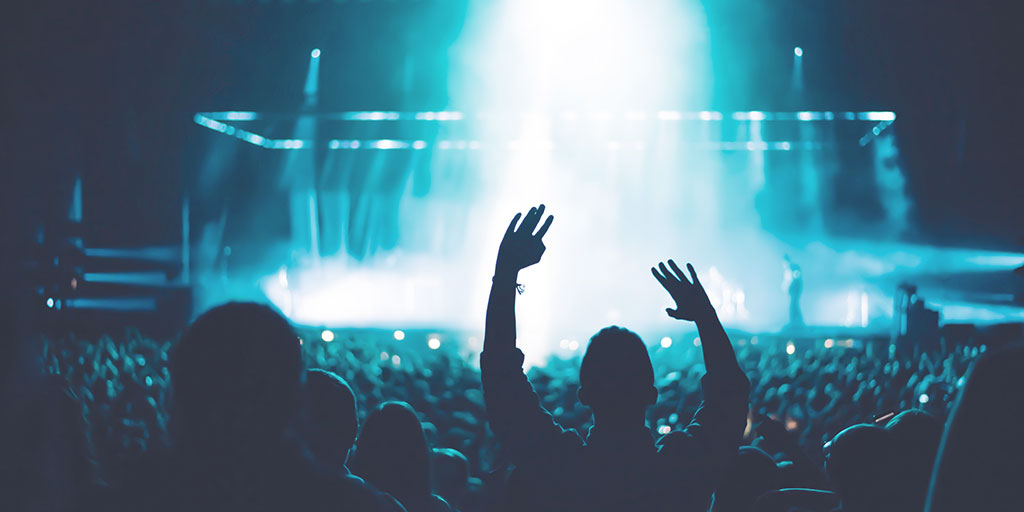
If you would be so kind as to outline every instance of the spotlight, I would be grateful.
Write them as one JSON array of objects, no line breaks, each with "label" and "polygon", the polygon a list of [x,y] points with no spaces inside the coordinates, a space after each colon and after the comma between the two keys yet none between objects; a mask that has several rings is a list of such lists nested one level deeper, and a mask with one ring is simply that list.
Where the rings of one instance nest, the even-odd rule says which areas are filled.
[{"label": "spotlight", "polygon": [[834,346],[834,340],[832,339],[826,339],[824,342],[824,346],[826,349],[831,348]]},{"label": "spotlight", "polygon": [[324,329],[321,334],[321,339],[325,342],[332,342],[335,338],[335,334],[330,330]]},{"label": "spotlight", "polygon": [[801,47],[795,47],[794,50],[794,55],[798,57],[802,57],[803,53],[803,51]]},{"label": "spotlight", "polygon": [[46,302],[46,306],[49,308],[53,308],[55,303],[54,299],[52,298],[47,298]]},{"label": "spotlight", "polygon": [[693,345],[696,347],[700,347],[701,345],[701,341],[699,337],[695,337],[693,341]]},{"label": "spotlight", "polygon": [[660,343],[662,348],[669,348],[672,344],[672,340],[670,337],[666,336],[662,338]]},{"label": "spotlight", "polygon": [[658,427],[658,433],[662,435],[670,434],[671,430],[671,426],[667,425],[663,425]]},{"label": "spotlight", "polygon": [[428,340],[428,347],[433,350],[436,350],[440,348],[441,344],[441,342],[439,338],[435,336],[436,337],[430,337]]},{"label": "spotlight", "polygon": [[786,353],[790,355],[796,354],[795,353],[796,349],[794,343],[792,342],[788,342],[786,346]]},{"label": "spotlight", "polygon": [[393,334],[394,339],[398,341],[401,341],[405,339],[405,335],[404,331],[400,330],[396,330]]},{"label": "spotlight", "polygon": [[316,48],[317,49],[313,49],[311,53],[311,58],[313,58],[315,59],[320,57],[321,53],[320,49]]}]

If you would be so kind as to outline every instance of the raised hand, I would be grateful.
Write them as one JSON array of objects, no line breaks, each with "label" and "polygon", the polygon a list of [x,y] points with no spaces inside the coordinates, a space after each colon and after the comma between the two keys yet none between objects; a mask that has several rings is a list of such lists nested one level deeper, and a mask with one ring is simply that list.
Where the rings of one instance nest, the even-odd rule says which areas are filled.
[{"label": "raised hand", "polygon": [[554,217],[549,215],[542,226],[538,230],[537,228],[546,207],[542,204],[537,207],[532,207],[519,224],[522,213],[517,213],[508,226],[499,248],[496,266],[496,275],[504,275],[515,274],[520,270],[534,264],[539,261],[545,249],[542,239],[552,223]]},{"label": "raised hand", "polygon": [[676,304],[675,308],[666,308],[667,313],[671,318],[690,321],[696,321],[710,314],[714,315],[714,310],[691,264],[687,263],[687,269],[690,276],[690,281],[672,259],[668,259],[668,269],[663,261],[657,268],[652,267],[651,271],[654,276],[669,293]]}]

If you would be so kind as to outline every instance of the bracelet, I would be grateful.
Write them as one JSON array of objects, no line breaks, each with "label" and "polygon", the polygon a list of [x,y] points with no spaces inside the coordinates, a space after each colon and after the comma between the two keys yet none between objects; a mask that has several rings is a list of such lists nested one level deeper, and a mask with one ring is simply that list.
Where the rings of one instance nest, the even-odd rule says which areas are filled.
[{"label": "bracelet", "polygon": [[[520,295],[524,294],[525,289],[524,285],[523,285],[519,283],[514,283],[516,291]],[[495,284],[500,284],[497,276],[493,276],[492,279],[492,283]]]}]

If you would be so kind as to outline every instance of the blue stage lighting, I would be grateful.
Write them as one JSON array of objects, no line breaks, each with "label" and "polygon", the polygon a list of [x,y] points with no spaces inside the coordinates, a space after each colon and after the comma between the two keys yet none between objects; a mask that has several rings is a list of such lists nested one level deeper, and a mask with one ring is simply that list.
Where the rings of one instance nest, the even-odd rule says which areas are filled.
[{"label": "blue stage lighting", "polygon": [[795,56],[800,57],[802,57],[803,53],[803,51],[801,47],[796,47],[795,46],[794,51]]},{"label": "blue stage lighting", "polygon": [[316,48],[318,49],[313,49],[311,53],[311,58],[313,58],[315,59],[320,57],[321,53],[320,49]]}]

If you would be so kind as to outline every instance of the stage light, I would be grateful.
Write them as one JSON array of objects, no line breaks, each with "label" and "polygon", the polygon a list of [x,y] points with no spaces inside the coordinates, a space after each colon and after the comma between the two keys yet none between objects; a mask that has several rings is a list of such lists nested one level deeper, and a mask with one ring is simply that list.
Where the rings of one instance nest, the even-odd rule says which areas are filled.
[{"label": "stage light", "polygon": [[564,339],[560,340],[560,347],[564,349],[568,348],[569,344],[569,340],[567,339]]},{"label": "stage light", "polygon": [[790,355],[796,354],[795,353],[796,349],[794,343],[792,342],[787,342],[786,349],[786,353]]},{"label": "stage light", "polygon": [[153,380],[151,376],[146,376],[144,381],[146,386],[150,388],[153,384]]},{"label": "stage light", "polygon": [[393,355],[391,359],[392,364],[396,366],[400,366],[401,362],[401,359],[399,355]]},{"label": "stage light", "polygon": [[662,435],[670,434],[671,430],[671,426],[667,425],[663,425],[658,427],[658,433]]},{"label": "stage light", "polygon": [[380,359],[381,361],[385,361],[389,359],[390,358],[390,354],[387,352],[381,352],[380,355]]},{"label": "stage light", "polygon": [[572,339],[569,343],[569,348],[574,351],[579,349],[579,345],[578,341]]},{"label": "stage light", "polygon": [[930,399],[928,395],[926,394],[921,394],[918,399],[919,403],[924,404],[928,403]]},{"label": "stage light", "polygon": [[398,341],[401,341],[405,339],[405,335],[404,331],[400,330],[395,330],[393,334],[394,339]]},{"label": "stage light", "polygon": [[669,348],[672,344],[672,338],[667,336],[665,336],[660,340],[661,347],[665,348]]},{"label": "stage light", "polygon": [[433,350],[436,350],[440,348],[441,344],[441,340],[437,337],[430,337],[428,340],[428,347]]},{"label": "stage light", "polygon": [[803,53],[803,51],[801,47],[795,47],[794,50],[794,55],[797,57],[802,57]]},{"label": "stage light", "polygon": [[313,49],[311,53],[311,58],[313,58],[315,59],[320,57],[321,53],[320,49],[316,48],[318,49]]},{"label": "stage light", "polygon": [[834,344],[834,340],[832,339],[826,339],[824,342],[824,346],[826,349],[833,348]]},{"label": "stage light", "polygon": [[701,345],[701,341],[699,337],[695,337],[697,338],[694,338],[693,343],[694,347],[700,347]]},{"label": "stage light", "polygon": [[52,298],[47,298],[46,302],[46,306],[49,308],[53,308],[55,303],[54,299]]},{"label": "stage light", "polygon": [[325,342],[332,342],[335,338],[335,334],[331,331],[326,329],[321,332],[321,339]]}]

